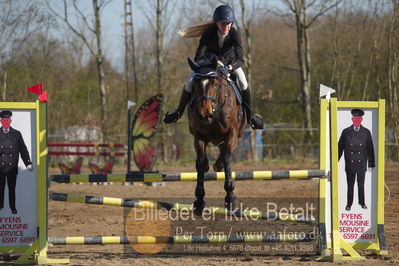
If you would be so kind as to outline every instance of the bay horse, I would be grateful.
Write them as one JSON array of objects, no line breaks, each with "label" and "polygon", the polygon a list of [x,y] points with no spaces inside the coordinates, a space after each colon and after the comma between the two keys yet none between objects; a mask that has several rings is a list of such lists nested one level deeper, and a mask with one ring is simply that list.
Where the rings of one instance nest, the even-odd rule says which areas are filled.
[{"label": "bay horse", "polygon": [[211,143],[218,146],[220,153],[213,167],[216,172],[224,170],[225,176],[225,181],[224,188],[226,192],[225,203],[225,207],[232,211],[236,209],[236,198],[233,192],[235,186],[232,177],[231,163],[232,161],[232,154],[236,146],[238,139],[242,137],[246,119],[245,120],[244,108],[239,104],[238,99],[226,76],[221,73],[216,66],[216,62],[204,64],[199,64],[188,58],[189,65],[194,72],[192,87],[192,98],[188,107],[189,127],[190,132],[194,137],[194,145],[197,156],[196,162],[197,178],[197,183],[195,191],[196,200],[193,205],[193,209],[196,215],[201,215],[205,205],[204,199],[205,195],[204,180],[205,174],[209,169],[209,163],[206,151],[207,145]]}]

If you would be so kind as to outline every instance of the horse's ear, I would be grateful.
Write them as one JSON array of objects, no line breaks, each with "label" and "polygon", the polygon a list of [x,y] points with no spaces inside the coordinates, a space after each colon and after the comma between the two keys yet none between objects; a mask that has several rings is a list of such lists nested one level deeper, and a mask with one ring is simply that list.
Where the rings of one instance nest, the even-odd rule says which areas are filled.
[{"label": "horse's ear", "polygon": [[188,59],[188,63],[190,67],[193,71],[197,71],[199,67],[198,63],[194,62],[191,58],[186,58]]}]

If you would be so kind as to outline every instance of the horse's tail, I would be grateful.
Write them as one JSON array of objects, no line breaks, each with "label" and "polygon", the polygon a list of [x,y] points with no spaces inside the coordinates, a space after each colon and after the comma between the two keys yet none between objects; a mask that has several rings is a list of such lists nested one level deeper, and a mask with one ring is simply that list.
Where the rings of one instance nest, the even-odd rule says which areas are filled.
[{"label": "horse's tail", "polygon": [[196,25],[186,27],[179,30],[178,33],[181,37],[188,38],[193,38],[202,36],[202,35],[210,26],[214,25],[214,21],[210,21],[212,22],[208,22]]}]

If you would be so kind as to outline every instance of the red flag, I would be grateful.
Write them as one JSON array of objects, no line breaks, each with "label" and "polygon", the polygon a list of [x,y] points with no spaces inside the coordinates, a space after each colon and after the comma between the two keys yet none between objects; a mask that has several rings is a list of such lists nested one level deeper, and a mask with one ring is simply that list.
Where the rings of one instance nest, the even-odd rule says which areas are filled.
[{"label": "red flag", "polygon": [[43,93],[43,85],[44,84],[40,83],[38,84],[37,84],[27,89],[28,92],[34,93],[40,95]]},{"label": "red flag", "polygon": [[48,98],[48,93],[46,89],[38,98],[41,102],[47,102]]}]

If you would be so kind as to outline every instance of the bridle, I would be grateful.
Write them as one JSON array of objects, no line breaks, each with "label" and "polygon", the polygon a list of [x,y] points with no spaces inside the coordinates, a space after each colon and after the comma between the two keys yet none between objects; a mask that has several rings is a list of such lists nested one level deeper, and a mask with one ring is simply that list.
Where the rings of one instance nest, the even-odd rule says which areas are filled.
[{"label": "bridle", "polygon": [[[222,103],[220,101],[220,96],[222,92],[222,85],[220,85],[219,87],[218,85],[216,96],[203,95],[194,99],[192,100],[203,101],[210,101],[213,103],[212,106],[212,112],[213,118],[217,121],[219,120],[220,116],[220,111],[221,107],[225,105],[227,96],[227,91],[225,91],[224,99]],[[201,78],[205,78],[212,79],[216,78],[216,72],[210,72],[205,75],[196,73],[195,74],[193,78],[197,81]],[[197,107],[197,112],[199,116],[199,111]],[[195,98],[195,94],[193,92],[193,97]]]}]

